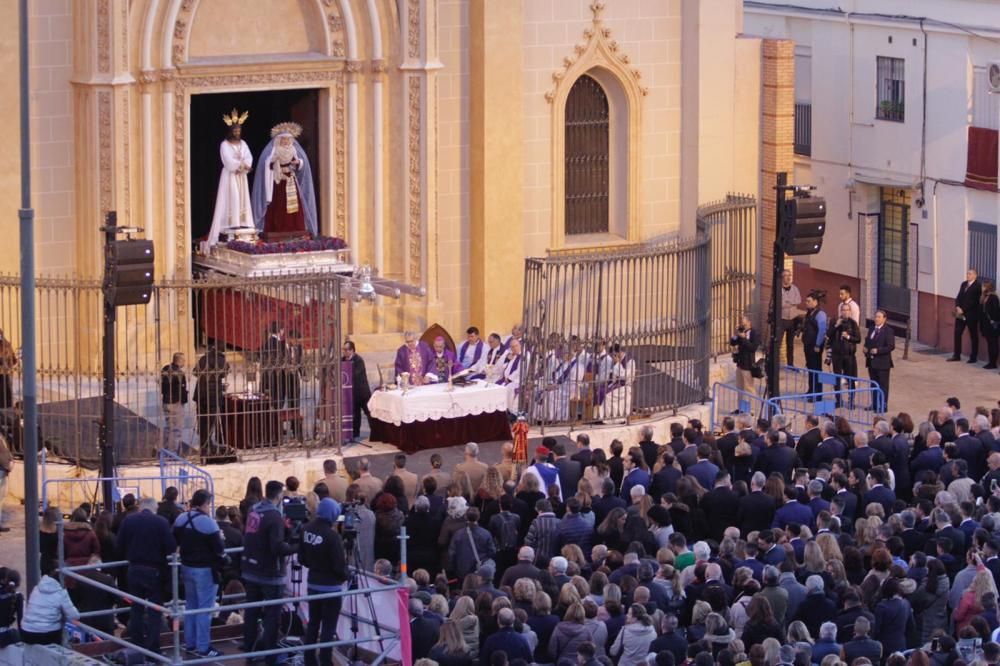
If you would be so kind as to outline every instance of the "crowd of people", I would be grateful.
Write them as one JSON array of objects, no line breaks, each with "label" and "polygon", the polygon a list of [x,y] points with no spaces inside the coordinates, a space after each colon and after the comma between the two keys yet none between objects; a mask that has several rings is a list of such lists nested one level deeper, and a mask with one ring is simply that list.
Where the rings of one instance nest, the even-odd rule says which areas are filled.
[{"label": "crowd of people", "polygon": [[[305,568],[305,595],[341,590],[349,581],[349,561],[388,578],[400,577],[400,527],[407,527],[406,576],[412,657],[417,666],[533,664],[640,664],[863,665],[1000,663],[997,596],[1000,555],[1000,409],[977,408],[966,417],[955,397],[918,424],[905,412],[860,429],[839,418],[810,417],[797,440],[780,414],[768,422],[740,414],[723,419],[720,433],[709,433],[697,420],[669,426],[669,441],[657,443],[649,426],[631,447],[616,439],[605,452],[580,433],[574,442],[544,438],[528,463],[515,463],[510,442],[494,466],[480,461],[477,444],[467,444],[463,461],[447,471],[439,454],[432,454],[428,470],[410,471],[406,455],[396,455],[391,474],[379,480],[362,457],[353,476],[331,459],[324,463],[324,478],[307,490],[296,480],[250,480],[242,503],[210,512],[207,492],[196,492],[184,510],[170,488],[162,501],[126,497],[120,513],[91,516],[83,505],[64,527],[64,560],[68,565],[125,558],[128,569],[95,575],[154,603],[163,603],[166,559],[179,548],[187,608],[209,608],[221,590],[254,600],[283,598],[290,592],[287,557]],[[329,641],[336,633],[341,604],[338,597],[311,602],[306,626],[285,623],[280,606],[246,610],[245,617],[189,619],[183,627],[186,648],[211,656],[210,624],[243,620],[245,651],[274,648],[280,627],[301,631],[306,642]],[[28,599],[20,630],[25,641],[48,642],[75,613],[120,603],[113,598],[98,599],[80,583],[63,588],[51,577],[58,561],[51,509],[43,522],[43,581]],[[158,651],[162,621],[155,609],[132,604],[126,635],[139,644]],[[356,560],[344,545],[337,519],[349,506],[355,532]],[[308,651],[306,664],[330,664],[330,651]],[[301,525],[293,522],[291,504],[301,506]],[[222,550],[241,546],[244,552],[229,558]]]}]

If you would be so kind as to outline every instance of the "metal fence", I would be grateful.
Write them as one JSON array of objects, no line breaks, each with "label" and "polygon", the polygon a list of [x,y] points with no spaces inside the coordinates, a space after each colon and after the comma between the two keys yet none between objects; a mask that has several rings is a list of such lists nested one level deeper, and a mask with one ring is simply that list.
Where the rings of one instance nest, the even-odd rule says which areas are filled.
[{"label": "metal fence", "polygon": [[[118,462],[155,462],[162,447],[184,456],[203,448],[216,453],[266,451],[288,446],[339,445],[342,438],[342,409],[345,378],[340,365],[342,330],[341,280],[335,275],[305,274],[244,279],[214,275],[156,284],[150,304],[119,308],[116,356],[116,433],[114,446]],[[40,440],[55,455],[84,466],[96,466],[98,459],[98,429],[101,416],[101,290],[99,281],[40,278],[36,283],[37,341]],[[20,357],[20,284],[18,276],[0,276],[0,329],[6,332],[16,356]],[[21,394],[20,363],[5,369],[13,387],[11,404],[0,404],[0,423],[17,454],[20,450],[20,413],[16,401]],[[169,367],[177,354],[184,355],[183,367]]]},{"label": "metal fence", "polygon": [[[711,356],[729,352],[728,337],[754,302],[757,248],[756,201],[752,196],[734,195],[699,210],[695,238],[605,251],[569,251],[526,260],[523,322],[530,355],[521,376],[521,408],[533,424],[561,426],[598,422],[619,422],[670,410],[709,398],[708,368]],[[617,345],[624,356],[616,361],[612,352]]]},{"label": "metal fence", "polygon": [[729,338],[738,326],[740,317],[745,314],[751,315],[756,325],[761,328],[757,279],[760,251],[760,235],[757,219],[757,199],[751,195],[731,194],[722,200],[702,206],[698,211],[698,231],[709,238],[711,282],[710,335],[710,353],[714,356],[730,353]]},{"label": "metal fence", "polygon": [[[252,602],[231,602],[245,598],[245,594],[220,597],[221,603],[198,609],[187,608],[181,586],[181,565],[179,553],[169,557],[170,579],[169,598],[160,605],[94,579],[86,574],[99,570],[108,573],[129,566],[126,560],[66,567],[63,560],[64,544],[63,521],[57,524],[59,576],[64,585],[71,579],[77,588],[89,588],[94,592],[114,599],[114,607],[81,613],[80,619],[73,622],[73,629],[124,648],[154,664],[189,665],[248,662],[266,657],[286,657],[324,648],[356,648],[356,659],[375,665],[388,661],[403,663],[403,623],[410,620],[405,614],[396,613],[392,618],[376,615],[372,595],[398,592],[407,588],[403,583],[349,566],[351,580],[346,590],[316,594],[286,594],[279,598]],[[236,613],[252,608],[307,606],[309,601],[342,598],[341,622],[348,618],[351,625],[350,632],[339,631],[336,640],[310,643],[297,637],[281,640],[277,648],[230,652],[212,658],[181,650],[181,629],[186,618],[207,614]],[[155,613],[161,618],[161,649],[166,647],[165,653],[154,652],[128,638],[94,627],[96,618],[121,615],[136,611],[146,614]],[[400,528],[400,569],[405,573],[407,564],[406,545],[408,538],[405,526]],[[226,549],[228,555],[242,554],[243,547]],[[169,635],[170,645],[163,646],[163,635]]]}]

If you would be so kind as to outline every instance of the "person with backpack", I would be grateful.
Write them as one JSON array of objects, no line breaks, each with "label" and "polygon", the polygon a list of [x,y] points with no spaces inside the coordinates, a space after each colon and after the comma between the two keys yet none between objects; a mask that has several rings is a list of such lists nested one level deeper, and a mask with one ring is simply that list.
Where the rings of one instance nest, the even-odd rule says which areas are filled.
[{"label": "person with backpack", "polygon": [[17,628],[20,624],[23,617],[24,597],[18,590],[20,583],[20,575],[17,570],[0,567],[0,648],[20,641],[20,636]]},{"label": "person with backpack", "polygon": [[450,541],[448,552],[449,571],[460,580],[464,580],[465,576],[476,571],[486,562],[493,559],[496,553],[496,547],[493,537],[489,532],[478,525],[480,513],[474,506],[466,510],[466,526],[455,531]]},{"label": "person with backpack", "polygon": [[520,516],[512,512],[514,497],[503,493],[500,498],[500,512],[492,516],[489,523],[489,531],[496,544],[496,571],[502,572],[517,563],[517,554],[519,543],[519,537],[521,521]]},{"label": "person with backpack", "polygon": [[[225,562],[224,546],[219,526],[211,516],[210,495],[207,490],[199,489],[193,495],[189,504],[189,510],[179,515],[174,522],[173,529],[175,540],[179,545],[187,610],[207,609],[213,607],[217,597],[218,587]],[[184,616],[184,635],[186,649],[205,657],[218,657],[221,653],[211,646],[211,613]]]}]

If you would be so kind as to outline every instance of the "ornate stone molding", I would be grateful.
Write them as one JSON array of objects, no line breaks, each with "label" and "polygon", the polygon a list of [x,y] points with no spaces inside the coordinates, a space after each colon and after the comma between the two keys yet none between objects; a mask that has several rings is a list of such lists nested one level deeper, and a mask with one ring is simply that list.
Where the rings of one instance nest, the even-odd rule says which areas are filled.
[{"label": "ornate stone molding", "polygon": [[370,67],[373,74],[384,74],[387,70],[387,65],[386,60],[382,59],[377,59],[371,61]]},{"label": "ornate stone molding", "polygon": [[119,218],[123,220],[125,226],[129,226],[131,209],[130,194],[130,164],[131,160],[130,147],[130,90],[126,88],[120,91],[123,144],[123,158],[121,162],[122,173],[121,178],[123,189],[123,203],[124,215]]},{"label": "ornate stone molding", "polygon": [[363,61],[357,60],[346,60],[345,70],[348,75],[352,77],[362,72],[364,67]]},{"label": "ornate stone molding", "polygon": [[121,66],[123,71],[128,71],[129,67],[129,7],[130,3],[126,2],[120,3],[121,11],[121,15],[120,19],[121,25],[121,38],[122,42],[119,49],[121,56]]},{"label": "ornate stone molding", "polygon": [[[172,65],[177,66],[187,62],[187,50],[188,38],[195,5],[202,0],[182,0],[173,29],[172,56]],[[330,55],[339,58],[345,57],[346,50],[345,46],[346,40],[344,34],[344,21],[341,14],[339,2],[348,0],[322,0],[324,5],[327,9],[325,16],[330,39]]]},{"label": "ornate stone molding", "polygon": [[335,143],[334,149],[335,161],[335,185],[336,211],[335,215],[336,235],[341,238],[346,238],[347,234],[346,211],[346,121],[345,88],[344,77],[340,76],[336,78],[335,87],[334,135]]},{"label": "ornate stone molding", "polygon": [[553,72],[552,77],[555,86],[544,94],[546,101],[552,103],[563,80],[575,80],[576,76],[568,76],[580,68],[575,66],[580,62],[592,65],[604,64],[620,77],[631,81],[642,96],[648,95],[648,87],[639,84],[642,75],[639,69],[630,66],[630,56],[622,51],[619,43],[611,38],[612,30],[604,25],[602,16],[605,5],[601,0],[596,0],[590,6],[592,14],[592,26],[585,29],[583,33],[585,41],[574,46],[574,54],[563,58],[563,69]]},{"label": "ornate stone molding", "polygon": [[99,197],[100,215],[103,217],[106,212],[112,209],[112,195],[113,191],[112,172],[113,155],[112,150],[112,92],[105,90],[97,92],[98,140]]},{"label": "ornate stone molding", "polygon": [[409,231],[410,278],[417,284],[421,283],[422,269],[421,265],[422,247],[421,156],[421,79],[417,76],[409,76],[408,81],[408,180],[409,205],[408,209]]},{"label": "ornate stone molding", "polygon": [[419,58],[420,54],[420,0],[409,0],[407,19],[408,29],[407,33],[408,43],[408,50],[407,54],[409,58]]},{"label": "ornate stone molding", "polygon": [[106,73],[110,72],[111,55],[110,14],[110,0],[98,0],[97,7],[96,25],[97,29],[97,63],[98,71],[102,73]]}]

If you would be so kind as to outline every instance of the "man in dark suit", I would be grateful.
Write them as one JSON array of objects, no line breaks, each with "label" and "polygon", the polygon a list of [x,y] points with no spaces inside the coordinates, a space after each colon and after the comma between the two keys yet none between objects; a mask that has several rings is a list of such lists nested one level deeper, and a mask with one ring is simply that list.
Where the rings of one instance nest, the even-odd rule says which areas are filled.
[{"label": "man in dark suit", "polygon": [[653,498],[654,502],[659,503],[661,496],[666,493],[672,493],[676,492],[676,483],[682,476],[681,471],[674,467],[674,455],[672,449],[668,448],[662,455],[663,465],[659,471],[654,474],[651,483],[650,494]]},{"label": "man in dark suit", "polygon": [[781,474],[787,483],[791,483],[793,470],[799,466],[799,461],[794,449],[781,443],[781,433],[772,429],[766,434],[767,448],[762,452],[757,461],[756,466],[766,475],[776,472]]},{"label": "man in dark suit", "polygon": [[283,406],[285,398],[284,391],[285,386],[283,365],[286,357],[286,346],[283,326],[276,321],[271,323],[268,336],[260,350],[261,384],[261,391],[267,395],[271,409],[279,409]]},{"label": "man in dark suit", "polygon": [[356,352],[356,347],[354,341],[346,341],[343,346],[342,353],[342,360],[351,362],[352,374],[353,397],[352,412],[352,442],[360,442],[361,413],[364,413],[371,428],[371,415],[368,407],[368,403],[371,397],[371,391],[364,361]]},{"label": "man in dark suit", "polygon": [[849,454],[849,461],[852,468],[859,468],[867,472],[871,468],[873,456],[877,453],[876,449],[869,445],[868,440],[868,435],[863,431],[859,431],[854,434],[854,447]]},{"label": "man in dark suit", "polygon": [[595,496],[592,500],[592,508],[594,515],[596,525],[600,525],[610,512],[615,508],[626,508],[628,503],[616,494],[615,485],[612,480],[606,478],[601,488],[597,489],[601,494]]},{"label": "man in dark suit", "polygon": [[843,644],[842,651],[845,663],[852,664],[857,659],[863,657],[868,659],[869,663],[876,664],[881,663],[882,647],[881,643],[868,637],[872,625],[867,617],[858,617],[855,621],[853,638]]},{"label": "man in dark suit", "polygon": [[685,445],[683,438],[684,425],[678,421],[670,424],[670,438],[669,446],[673,449],[675,456],[681,452]]},{"label": "man in dark suit", "polygon": [[687,474],[695,478],[703,488],[707,490],[714,487],[719,469],[720,468],[709,460],[712,453],[712,449],[710,444],[703,443],[697,446],[697,462],[693,465],[689,466],[687,470]]},{"label": "man in dark suit", "polygon": [[717,473],[714,487],[701,498],[700,506],[707,518],[708,536],[718,542],[722,541],[725,529],[730,526],[736,524],[739,511],[740,500],[731,487],[729,471],[722,470]]},{"label": "man in dark suit", "polygon": [[968,420],[962,417],[956,421],[956,432],[958,436],[955,443],[958,449],[960,458],[966,461],[968,468],[968,476],[973,479],[980,479],[986,472],[986,457],[988,453],[981,440],[971,434]]},{"label": "man in dark suit", "polygon": [[727,416],[722,419],[722,430],[723,434],[716,440],[716,445],[722,458],[724,467],[732,472],[733,461],[735,454],[735,449],[739,442],[738,434],[736,431],[736,423],[734,417]]},{"label": "man in dark suit", "polygon": [[892,444],[892,455],[889,460],[895,476],[895,486],[898,497],[908,501],[912,496],[912,480],[909,463],[911,449],[907,435],[904,431],[905,425],[902,419],[897,416],[892,419],[891,428],[893,433]]},{"label": "man in dark suit", "polygon": [[935,508],[931,515],[931,522],[937,529],[932,538],[928,540],[925,552],[931,550],[931,543],[935,543],[935,552],[928,552],[929,555],[937,556],[936,549],[936,542],[943,538],[949,539],[952,545],[951,553],[954,558],[960,562],[965,560],[965,554],[968,546],[964,533],[953,525],[949,516],[943,509]]},{"label": "man in dark suit", "polygon": [[827,421],[822,425],[823,438],[815,450],[812,457],[812,464],[817,465],[823,463],[830,464],[836,459],[844,459],[847,453],[845,443],[838,437],[837,428],[833,421]]},{"label": "man in dark suit", "polygon": [[977,414],[971,422],[971,430],[975,437],[981,441],[985,450],[987,457],[990,453],[1000,451],[1000,444],[993,435],[990,429],[990,422],[988,418],[981,414]]},{"label": "man in dark suit", "polygon": [[562,491],[562,497],[563,501],[576,494],[579,482],[582,477],[582,467],[580,463],[567,457],[564,443],[560,441],[553,446],[553,452],[555,456],[555,465],[558,470],[559,480]]},{"label": "man in dark suit", "polygon": [[409,606],[412,659],[415,661],[422,658],[427,658],[431,649],[438,640],[442,620],[432,613],[425,613],[423,601],[410,597]]},{"label": "man in dark suit", "polygon": [[624,447],[620,440],[615,439],[611,442],[610,447],[611,455],[608,459],[610,477],[614,481],[616,493],[621,487],[624,476],[624,461],[622,456]]},{"label": "man in dark suit", "polygon": [[870,446],[877,451],[881,452],[885,456],[887,461],[893,460],[893,446],[890,427],[888,422],[881,420],[875,423],[873,432],[874,438],[870,442]]},{"label": "man in dark suit", "polygon": [[856,495],[849,490],[847,476],[842,473],[836,473],[831,476],[830,484],[835,490],[834,499],[840,498],[844,505],[841,517],[842,529],[846,532],[850,533],[853,529],[853,525],[857,515],[857,505],[858,499]]},{"label": "man in dark suit", "polygon": [[919,480],[919,475],[921,471],[927,470],[934,471],[936,474],[944,463],[944,455],[940,445],[942,437],[940,433],[931,431],[926,438],[927,448],[919,453],[913,460],[910,465],[911,473],[911,478],[915,481]]},{"label": "man in dark suit", "polygon": [[979,325],[981,310],[981,284],[978,279],[977,271],[971,267],[967,272],[965,281],[961,284],[958,294],[955,299],[955,321],[953,355],[946,360],[954,362],[960,360],[962,348],[962,340],[964,331],[968,329],[970,337],[970,355],[967,363],[977,363],[979,340]]},{"label": "man in dark suit", "polygon": [[590,439],[588,435],[584,433],[580,433],[576,439],[576,443],[579,450],[571,456],[571,459],[579,463],[584,469],[591,464],[591,458]]},{"label": "man in dark suit", "polygon": [[895,346],[895,342],[893,330],[887,323],[887,314],[879,309],[874,316],[874,326],[865,339],[864,343],[866,362],[871,380],[877,384],[882,389],[882,397],[876,399],[875,411],[880,414],[885,412],[888,404],[890,383],[890,371],[893,366],[891,354]]},{"label": "man in dark suit", "polygon": [[642,427],[641,432],[641,440],[639,445],[647,466],[652,470],[658,457],[659,445],[653,439],[654,431],[652,426],[647,425]]},{"label": "man in dark suit", "polygon": [[692,428],[689,427],[684,429],[682,437],[685,445],[681,452],[677,454],[676,459],[680,463],[682,470],[686,472],[687,469],[698,461],[697,446],[698,432]]},{"label": "man in dark suit", "polygon": [[864,495],[862,503],[866,507],[872,503],[877,503],[882,505],[884,509],[884,515],[888,516],[892,515],[894,505],[896,500],[895,493],[888,487],[884,485],[886,479],[884,470],[878,467],[870,470],[868,475],[869,483],[869,489]]},{"label": "man in dark suit", "polygon": [[819,417],[813,413],[805,417],[805,425],[806,431],[799,438],[795,448],[798,455],[802,463],[806,467],[813,467],[812,459],[816,449],[824,437],[819,427]]},{"label": "man in dark suit", "polygon": [[745,537],[751,532],[770,528],[776,508],[774,499],[762,492],[767,477],[761,472],[755,472],[751,478],[750,485],[751,492],[740,499],[735,524],[740,528],[741,534]]},{"label": "man in dark suit", "polygon": [[808,489],[808,507],[812,513],[813,519],[808,525],[815,531],[816,527],[815,517],[824,511],[829,511],[830,507],[830,503],[822,498],[822,493],[825,485],[820,481],[815,479],[809,482]]},{"label": "man in dark suit", "polygon": [[916,514],[910,510],[905,510],[900,515],[903,529],[899,535],[903,542],[905,558],[909,559],[915,553],[924,549],[927,539],[926,533],[916,529]]},{"label": "man in dark suit", "polygon": [[812,525],[813,521],[813,514],[810,507],[798,501],[797,494],[794,488],[786,486],[785,491],[785,502],[783,506],[776,511],[772,523],[773,528],[785,529],[791,523],[797,523],[800,525]]}]

